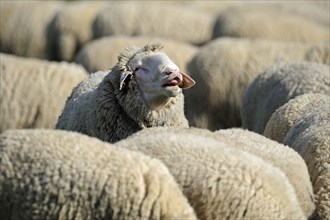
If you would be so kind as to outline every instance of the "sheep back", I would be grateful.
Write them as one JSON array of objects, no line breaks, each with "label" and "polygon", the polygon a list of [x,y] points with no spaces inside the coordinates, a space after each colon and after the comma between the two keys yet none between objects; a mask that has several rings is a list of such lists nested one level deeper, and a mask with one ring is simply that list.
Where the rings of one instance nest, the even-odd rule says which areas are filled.
[{"label": "sheep back", "polygon": [[280,143],[283,143],[285,137],[290,129],[298,119],[312,111],[313,109],[318,107],[326,103],[330,98],[328,95],[316,93],[310,93],[306,94],[300,95],[290,100],[285,104],[277,109],[271,116],[266,125],[263,135],[268,138],[276,141]]},{"label": "sheep back", "polygon": [[98,38],[109,35],[126,35],[130,36],[137,35],[155,36],[173,39],[199,45],[204,43],[211,39],[213,22],[212,17],[200,12],[188,8],[160,3],[154,4],[150,2],[146,3],[130,2],[123,2],[119,3],[113,3],[110,6],[99,12],[94,22],[94,34],[95,38]]},{"label": "sheep back", "polygon": [[31,58],[25,58],[4,54],[0,54],[1,64],[0,111],[0,133],[8,129],[17,128],[55,128],[55,124],[73,87],[87,76],[87,74],[82,66],[63,62],[59,63],[39,60]]},{"label": "sheep back", "polygon": [[310,62],[285,62],[275,64],[269,67],[255,79],[247,89],[242,101],[241,114],[243,127],[258,133],[263,133],[267,123],[273,112],[294,97],[307,93],[316,93],[329,94],[330,90],[329,66],[327,65]]},{"label": "sheep back", "polygon": [[223,128],[236,127],[241,127],[241,118],[240,113],[241,101],[247,88],[254,79],[267,67],[277,62],[284,61],[301,61],[305,60],[305,53],[313,45],[299,43],[277,42],[262,40],[234,39],[233,38],[220,38],[210,42],[199,49],[199,50],[189,63],[187,68],[192,77],[197,82],[195,86],[188,90],[184,91],[186,108],[186,116],[191,126],[215,130]]},{"label": "sheep back", "polygon": [[235,147],[235,143],[227,139],[220,139],[208,136],[213,134],[209,131],[195,128],[187,128],[183,129],[170,127],[166,128],[160,127],[148,128],[138,132],[124,140],[116,143],[116,146],[141,152],[152,157],[158,158],[167,166],[191,204],[195,210],[198,218],[203,219],[213,219],[266,218],[275,219],[282,218],[304,218],[292,186],[283,172],[271,164],[252,154]]},{"label": "sheep back", "polygon": [[0,135],[0,219],[138,219],[196,219],[194,212],[166,167],[158,160],[138,153],[125,150],[78,133],[54,130],[10,130]]},{"label": "sheep back", "polygon": [[1,52],[13,54],[26,57],[33,57],[43,59],[53,59],[54,50],[53,50],[54,34],[50,31],[49,27],[55,14],[63,8],[63,3],[58,1],[46,1],[42,2],[38,1],[1,1],[0,13],[1,17],[0,22],[1,31],[0,36],[0,47]]}]

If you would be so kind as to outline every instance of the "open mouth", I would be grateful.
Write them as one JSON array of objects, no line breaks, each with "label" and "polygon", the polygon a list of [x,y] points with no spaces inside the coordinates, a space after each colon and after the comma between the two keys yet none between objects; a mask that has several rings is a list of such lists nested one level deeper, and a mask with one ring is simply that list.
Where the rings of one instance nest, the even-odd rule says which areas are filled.
[{"label": "open mouth", "polygon": [[178,77],[174,77],[176,78],[170,80],[165,83],[162,87],[171,87],[180,86],[182,84],[182,80]]}]

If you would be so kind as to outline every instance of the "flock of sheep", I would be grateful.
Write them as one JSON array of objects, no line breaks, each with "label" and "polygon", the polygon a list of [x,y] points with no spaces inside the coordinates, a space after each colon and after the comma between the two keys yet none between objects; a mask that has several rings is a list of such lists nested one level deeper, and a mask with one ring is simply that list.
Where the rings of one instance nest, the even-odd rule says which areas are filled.
[{"label": "flock of sheep", "polygon": [[329,0],[299,1],[178,1],[0,1],[0,180],[0,219],[199,219],[203,220],[226,219],[311,219],[330,220],[330,4]]}]

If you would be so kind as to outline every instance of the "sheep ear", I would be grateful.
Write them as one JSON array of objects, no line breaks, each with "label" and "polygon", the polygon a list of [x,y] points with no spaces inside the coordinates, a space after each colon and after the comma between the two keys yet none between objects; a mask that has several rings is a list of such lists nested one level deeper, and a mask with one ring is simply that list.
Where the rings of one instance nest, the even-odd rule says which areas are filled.
[{"label": "sheep ear", "polygon": [[124,71],[121,75],[120,80],[119,90],[121,90],[127,85],[130,80],[132,76],[132,72],[128,71]]},{"label": "sheep ear", "polygon": [[195,85],[196,82],[188,75],[186,74],[181,72],[182,76],[183,76],[183,80],[181,86],[180,84],[180,88],[185,89],[187,89]]}]

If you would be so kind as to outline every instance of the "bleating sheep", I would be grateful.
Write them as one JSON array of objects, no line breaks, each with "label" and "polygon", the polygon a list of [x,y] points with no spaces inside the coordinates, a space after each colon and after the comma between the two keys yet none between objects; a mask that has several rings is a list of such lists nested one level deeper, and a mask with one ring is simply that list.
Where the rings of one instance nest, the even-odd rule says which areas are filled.
[{"label": "bleating sheep", "polygon": [[315,93],[330,94],[330,79],[329,75],[330,71],[329,65],[310,62],[284,62],[275,64],[267,68],[251,83],[243,97],[241,108],[242,125],[243,127],[261,134],[263,133],[267,123],[273,112],[280,107],[296,96],[308,93]]},{"label": "bleating sheep", "polygon": [[136,48],[128,48],[122,52],[118,58],[118,62],[110,71],[100,72],[93,74],[75,88],[67,101],[64,109],[55,128],[81,132],[88,135],[100,138],[102,140],[110,142],[115,142],[128,136],[146,127],[163,126],[171,126],[188,127],[188,122],[184,114],[184,98],[181,90],[192,86],[196,83],[186,74],[181,72],[176,64],[174,64],[166,54],[161,51],[163,45],[157,44],[149,44],[140,49]]},{"label": "bleating sheep", "polygon": [[[271,138],[277,139],[277,129],[281,129],[284,134],[284,138],[283,143],[296,150],[304,159],[307,165],[310,174],[315,196],[315,203],[317,212],[322,219],[329,219],[330,207],[330,148],[329,150],[330,142],[330,96],[322,96],[318,93],[313,95],[306,95],[297,97],[281,107],[274,113],[268,123],[264,134]],[[282,123],[291,127],[283,129],[283,128]]]},{"label": "bleating sheep", "polygon": [[187,72],[186,67],[187,64],[195,54],[197,51],[197,47],[186,43],[168,39],[163,39],[154,37],[142,36],[133,37],[127,36],[122,36],[114,35],[116,36],[104,37],[93,41],[85,45],[78,53],[74,61],[84,66],[88,72],[92,73],[101,70],[105,70],[110,68],[116,64],[117,58],[119,52],[120,52],[128,46],[135,46],[140,47],[147,44],[149,42],[160,42],[164,47],[164,51],[178,66],[183,72]]},{"label": "bleating sheep", "polygon": [[8,129],[15,128],[55,128],[56,121],[64,106],[67,98],[75,85],[84,79],[88,75],[82,66],[75,64],[51,62],[32,58],[26,58],[5,54],[0,54],[0,64],[1,68],[0,73],[0,127],[0,133]]},{"label": "bleating sheep", "polygon": [[213,20],[212,16],[203,13],[189,8],[181,7],[177,5],[172,5],[160,2],[155,3],[148,1],[144,2],[121,2],[113,3],[103,10],[99,12],[94,21],[94,37],[98,38],[110,35],[123,35],[134,36],[139,35],[154,36],[173,39],[197,45],[202,44],[210,40],[212,36]]},{"label": "bleating sheep", "polygon": [[132,152],[78,133],[55,130],[24,129],[20,130],[10,130],[0,134],[0,219],[58,219],[66,220],[75,219],[79,220],[88,219],[196,219],[194,212],[166,167],[160,161],[136,152]]},{"label": "bleating sheep", "polygon": [[93,38],[93,34],[92,25],[95,17],[99,10],[100,10],[110,3],[103,1],[91,1],[77,1],[79,2],[74,2],[68,5],[57,13],[54,19],[50,28],[53,32],[54,37],[55,55],[55,59],[58,60],[72,61],[76,53],[82,46]]},{"label": "bleating sheep", "polygon": [[[306,60],[306,52],[315,45],[309,44],[286,42],[276,42],[265,40],[257,40],[226,38],[220,38],[210,42],[199,49],[199,50],[188,65],[188,72],[198,83],[191,89],[184,91],[186,108],[186,116],[191,126],[193,126],[215,130],[222,128],[237,127],[241,126],[240,106],[245,91],[251,82],[266,68],[274,63],[282,61],[301,61]],[[322,62],[323,58],[318,61]]]},{"label": "bleating sheep", "polygon": [[42,2],[38,1],[0,1],[0,43],[0,51],[26,57],[32,57],[44,59],[53,59],[53,40],[54,34],[48,29],[55,14],[62,8],[64,3],[59,1],[46,1]]},{"label": "bleating sheep", "polygon": [[285,174],[279,169],[263,159],[236,147],[236,143],[226,138],[222,139],[210,137],[204,133],[211,133],[210,131],[194,128],[155,127],[144,129],[136,133],[129,137],[116,143],[115,146],[141,152],[149,156],[160,159],[167,167],[176,180],[185,195],[194,209],[198,218],[202,220],[227,219],[307,219],[300,206],[293,188]]},{"label": "bleating sheep", "polygon": [[213,38],[226,36],[246,38],[261,39],[269,39],[283,41],[318,42],[329,40],[329,12],[314,5],[309,4],[306,2],[302,3],[282,2],[256,2],[252,3],[238,4],[228,9],[217,17],[214,27]]},{"label": "bleating sheep", "polygon": [[262,158],[266,161],[271,162],[275,166],[281,169],[285,173],[288,178],[290,182],[294,187],[297,197],[302,208],[306,216],[311,216],[315,209],[314,204],[314,200],[313,189],[311,184],[310,177],[308,172],[307,167],[302,157],[295,151],[287,146],[285,146],[256,133],[238,128],[232,129],[222,129],[213,133],[223,139],[225,138],[229,139],[238,143],[236,146],[243,150]]},{"label": "bleating sheep", "polygon": [[297,120],[305,114],[309,113],[314,109],[330,101],[330,96],[325,94],[315,93],[309,93],[300,95],[290,100],[285,104],[280,107],[273,113],[268,121],[264,130],[263,135],[267,137],[280,143],[283,143],[285,137],[289,130]]}]

